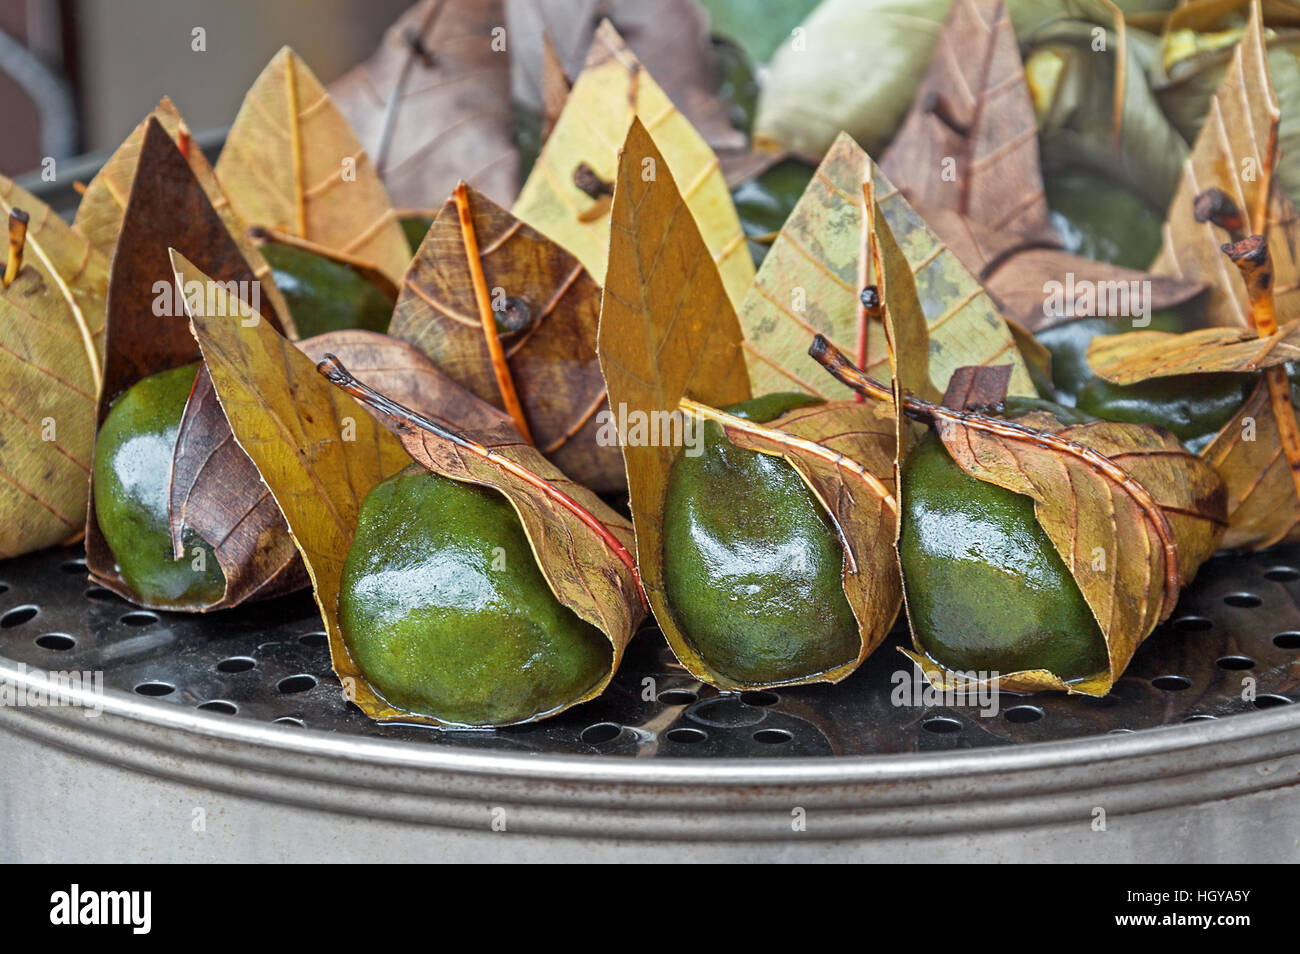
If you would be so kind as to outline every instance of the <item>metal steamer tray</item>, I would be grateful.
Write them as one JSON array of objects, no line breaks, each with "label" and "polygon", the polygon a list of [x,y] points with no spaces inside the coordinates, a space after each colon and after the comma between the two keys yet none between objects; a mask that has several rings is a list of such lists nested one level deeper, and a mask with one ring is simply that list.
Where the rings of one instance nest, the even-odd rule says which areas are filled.
[{"label": "metal steamer tray", "polygon": [[[652,625],[637,635],[612,686],[601,698],[536,725],[477,731],[374,724],[341,696],[314,603],[306,593],[207,617],[140,610],[88,581],[79,550],[48,550],[0,566],[0,861],[865,860],[1295,861],[1300,858],[1300,704],[1300,546],[1209,561],[1168,622],[1148,638],[1111,694],[1096,700],[1056,693],[996,696],[996,713],[927,696],[910,662],[894,649],[908,638],[901,628],[843,684],[722,694],[687,675]],[[92,177],[102,156],[66,163],[58,183],[21,182],[62,212],[76,206],[71,181]],[[195,138],[213,153],[224,136],[220,129]]]},{"label": "metal steamer tray", "polygon": [[601,698],[538,724],[498,730],[446,730],[372,723],[341,696],[314,604],[307,593],[207,617],[142,611],[88,581],[79,551],[58,549],[0,564],[0,683],[8,694],[0,711],[0,861],[419,860],[1076,860],[1293,861],[1300,857],[1300,704],[1300,546],[1208,562],[1169,620],[1147,640],[1110,696],[1097,700],[1056,694],[995,696],[997,712],[926,697],[910,662],[894,649],[908,637],[900,630],[841,685],[722,694],[687,675],[653,626],[638,634],[614,683]]}]

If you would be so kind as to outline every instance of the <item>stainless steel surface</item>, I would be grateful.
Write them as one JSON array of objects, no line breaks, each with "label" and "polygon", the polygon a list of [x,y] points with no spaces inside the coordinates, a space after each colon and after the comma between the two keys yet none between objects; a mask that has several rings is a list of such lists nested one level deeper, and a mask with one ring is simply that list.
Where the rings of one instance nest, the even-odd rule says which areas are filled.
[{"label": "stainless steel surface", "polygon": [[912,682],[913,665],[894,648],[906,639],[901,629],[854,675],[839,685],[725,695],[687,676],[653,627],[639,634],[610,690],[602,698],[540,723],[495,731],[438,731],[421,726],[377,726],[344,700],[330,667],[320,619],[308,594],[214,615],[163,614],[140,610],[86,580],[78,552],[52,551],[0,566],[0,657],[41,670],[103,671],[107,690],[137,694],[154,706],[223,712],[234,718],[428,746],[556,754],[633,756],[642,758],[825,757],[989,747],[1136,730],[1286,705],[1300,696],[1299,548],[1211,562],[1168,622],[1144,644],[1112,694],[1100,700],[1054,694],[999,696],[997,717],[985,717],[972,707],[895,705],[900,682]]},{"label": "stainless steel surface", "polygon": [[271,860],[855,858],[887,860],[1300,860],[1300,706],[1294,706],[1300,675],[1299,549],[1211,562],[1168,624],[1144,646],[1109,703],[1053,696],[1003,697],[993,719],[966,708],[895,706],[889,701],[904,659],[887,646],[844,684],[744,697],[722,696],[684,676],[652,630],[641,636],[607,696],[531,729],[470,732],[375,726],[341,700],[309,601],[293,599],[210,618],[145,614],[88,586],[72,552],[51,552],[0,566],[0,681],[39,685],[51,670],[100,670],[105,676],[100,715],[78,708],[0,707],[0,860]]}]

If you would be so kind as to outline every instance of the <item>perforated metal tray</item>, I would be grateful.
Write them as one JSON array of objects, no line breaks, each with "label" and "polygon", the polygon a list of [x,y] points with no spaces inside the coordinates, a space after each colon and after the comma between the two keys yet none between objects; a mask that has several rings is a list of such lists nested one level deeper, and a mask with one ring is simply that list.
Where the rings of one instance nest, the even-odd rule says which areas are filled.
[{"label": "perforated metal tray", "polygon": [[0,681],[37,686],[53,670],[103,673],[102,711],[95,718],[75,708],[0,707],[0,860],[680,860],[820,859],[1300,861],[1300,705],[1300,547],[1210,561],[1168,622],[1145,643],[1113,693],[1101,701],[1053,694],[999,697],[996,716],[963,707],[894,704],[912,665],[895,650],[901,631],[841,685],[725,695],[690,679],[651,627],[638,635],[612,687],[602,698],[539,724],[490,732],[375,725],[341,698],[313,604],[306,594],[208,617],[143,612],[89,583],[77,551],[51,551],[0,565]]},{"label": "perforated metal tray", "polygon": [[425,745],[551,753],[653,757],[818,757],[942,750],[1061,740],[1092,734],[1121,733],[1287,705],[1300,698],[1300,547],[1210,561],[1167,623],[1145,642],[1112,694],[1099,700],[1048,693],[1025,697],[1002,693],[992,718],[971,707],[898,705],[920,697],[912,663],[894,649],[907,638],[897,630],[860,671],[839,685],[727,694],[695,681],[680,667],[653,625],[638,634],[611,688],[599,699],[544,722],[495,731],[448,730],[374,724],[342,697],[314,604],[307,593],[210,617],[142,611],[86,580],[83,560],[76,551],[52,551],[0,565],[0,656],[38,670],[103,671],[106,689],[143,696],[157,706],[188,707],[240,719]]}]

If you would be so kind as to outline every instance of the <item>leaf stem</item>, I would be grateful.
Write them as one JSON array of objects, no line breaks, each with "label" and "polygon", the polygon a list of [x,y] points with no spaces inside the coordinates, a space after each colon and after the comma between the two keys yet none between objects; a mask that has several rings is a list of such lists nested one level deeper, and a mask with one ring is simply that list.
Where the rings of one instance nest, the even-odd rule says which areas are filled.
[{"label": "leaf stem", "polygon": [[[881,301],[877,287],[869,284],[873,263],[879,258],[874,229],[874,184],[869,171],[862,185],[864,204],[862,245],[860,255],[857,287],[862,290],[859,295],[859,301],[856,356],[858,367],[868,367],[869,322],[872,318],[879,320],[881,316]],[[864,395],[855,394],[855,402],[864,402]]]},{"label": "leaf stem", "polygon": [[26,240],[29,215],[21,209],[13,208],[10,212],[8,223],[8,256],[3,275],[3,287],[8,288],[16,278],[21,269]]},{"label": "leaf stem", "polygon": [[1275,168],[1278,159],[1279,139],[1279,121],[1275,118],[1269,125],[1269,133],[1266,153],[1261,164],[1261,178],[1256,199],[1256,207],[1252,212],[1251,227],[1257,234],[1268,235],[1272,193],[1276,181]]},{"label": "leaf stem", "polygon": [[[1252,323],[1258,336],[1265,337],[1278,333],[1273,288],[1274,275],[1267,240],[1262,234],[1256,234],[1240,241],[1222,246],[1222,250],[1239,269],[1247,288]],[[1300,429],[1291,395],[1290,385],[1284,364],[1265,369],[1264,376],[1283,451],[1286,457],[1296,497],[1300,501]]]},{"label": "leaf stem", "polygon": [[[1180,586],[1180,576],[1177,544],[1164,512],[1149,492],[1122,468],[1104,455],[1084,445],[1052,433],[971,412],[958,411],[908,395],[903,395],[903,412],[908,418],[930,425],[951,426],[985,432],[1006,439],[1030,443],[1078,459],[1113,482],[1120,484],[1149,519],[1165,553],[1165,576],[1161,619],[1165,618],[1175,607]],[[894,399],[891,389],[872,379],[854,365],[822,335],[817,335],[808,353],[841,383],[873,399],[893,403]]]},{"label": "leaf stem", "polygon": [[1244,215],[1233,199],[1219,188],[1210,188],[1196,196],[1193,205],[1193,217],[1198,222],[1210,222],[1229,233],[1234,241],[1245,237],[1246,224]]},{"label": "leaf stem", "polygon": [[1267,240],[1262,234],[1254,234],[1241,240],[1220,246],[1222,251],[1240,271],[1247,288],[1253,326],[1260,337],[1266,337],[1276,333],[1277,325],[1272,287],[1274,275]]},{"label": "leaf stem", "polygon": [[386,98],[384,113],[373,159],[376,171],[382,176],[387,170],[388,156],[401,104],[406,94],[406,86],[414,63],[418,58],[426,69],[433,69],[436,61],[424,44],[423,37],[433,29],[445,5],[445,0],[435,0],[418,27],[408,30],[402,37],[406,50],[391,91]]},{"label": "leaf stem", "polygon": [[454,197],[470,275],[486,344],[505,410],[510,415],[523,438],[530,444],[534,443],[530,428],[517,394],[509,366],[497,332],[494,314],[484,272],[470,206],[467,184],[462,180],[455,189]]},{"label": "leaf stem", "polygon": [[594,515],[573,498],[533,471],[511,460],[495,450],[398,403],[356,379],[333,353],[326,353],[316,369],[328,380],[359,402],[395,420],[400,429],[414,428],[431,434],[487,461],[537,488],[557,504],[570,512],[597,534],[632,575],[644,607],[649,605],[642,587],[635,559],[612,532]]}]

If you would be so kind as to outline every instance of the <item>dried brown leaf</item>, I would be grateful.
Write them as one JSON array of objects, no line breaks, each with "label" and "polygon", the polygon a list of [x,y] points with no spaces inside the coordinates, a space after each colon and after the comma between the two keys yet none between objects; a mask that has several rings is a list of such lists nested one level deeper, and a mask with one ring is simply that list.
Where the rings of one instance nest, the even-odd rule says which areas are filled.
[{"label": "dried brown leaf", "polygon": [[449,192],[462,178],[499,203],[511,202],[518,190],[519,156],[512,135],[513,117],[510,98],[510,55],[500,46],[505,17],[503,0],[421,0],[388,29],[374,55],[331,84],[328,91],[370,156],[394,203],[411,208],[427,207]]},{"label": "dried brown leaf", "polygon": [[158,123],[181,151],[194,175],[223,221],[251,270],[261,283],[261,296],[268,301],[291,337],[297,336],[287,305],[273,281],[270,267],[255,244],[246,233],[246,224],[238,215],[223,192],[206,157],[190,136],[188,127],[170,99],[164,97],[150,115],[142,121],[104,164],[88,185],[77,210],[75,226],[110,262],[116,249],[129,194],[135,177],[146,133],[151,120]]},{"label": "dried brown leaf", "polygon": [[[712,258],[660,152],[639,119],[631,121],[619,164],[611,220],[609,268],[602,302],[598,352],[612,403],[621,416],[675,413],[684,396],[717,408],[750,398],[739,326]],[[649,604],[673,649],[687,668],[702,678],[717,679],[690,646],[672,619],[663,582],[661,518],[669,472],[680,448],[655,441],[649,446],[627,444],[623,449],[636,534],[637,560]],[[658,170],[651,181],[640,174],[646,159]]]},{"label": "dried brown leaf", "polygon": [[[329,640],[332,667],[343,683],[345,696],[373,718],[425,721],[393,707],[375,693],[353,662],[338,626],[336,608],[343,564],[354,534],[361,500],[377,483],[411,463],[400,442],[356,402],[320,377],[313,362],[264,320],[251,325],[195,310],[190,315],[190,325],[235,440],[253,463],[284,517],[308,572]],[[224,289],[179,254],[174,255],[176,282],[212,286],[216,305],[227,304]]]},{"label": "dried brown leaf", "polygon": [[1117,384],[1128,385],[1154,378],[1185,374],[1250,372],[1300,360],[1300,321],[1294,321],[1270,336],[1258,337],[1250,329],[1210,328],[1179,334],[1148,331],[1094,338],[1088,349],[1088,361],[1095,373]]},{"label": "dried brown leaf", "polygon": [[[242,297],[226,299],[226,288],[222,288],[222,303],[230,306],[220,319],[236,324],[259,317],[277,329],[280,323],[270,301],[260,296],[261,284],[183,156],[159,122],[151,118],[146,126],[110,277],[107,312],[104,381],[95,422],[102,425],[113,399],[142,378],[200,360],[201,355],[185,321],[183,304],[177,300],[169,249],[191,256],[211,276]],[[87,567],[94,579],[125,598],[140,602],[117,573],[113,556],[101,531],[92,505],[86,517]],[[258,576],[278,573],[282,563],[269,537],[257,552],[266,554],[267,566],[248,571]],[[184,293],[205,296],[205,288],[184,289]],[[249,585],[245,576],[230,593]]]},{"label": "dried brown leaf", "polygon": [[710,39],[709,22],[696,0],[661,0],[653,5],[636,0],[506,0],[506,23],[511,39],[512,90],[515,100],[533,111],[544,112],[546,105],[545,39],[549,37],[563,72],[575,77],[583,69],[604,18],[621,34],[629,39],[630,50],[650,74],[660,78],[667,96],[716,151],[744,148],[745,135],[730,125],[728,105],[717,92],[717,63]]},{"label": "dried brown leaf", "polygon": [[1036,119],[1005,0],[956,0],[938,37],[929,69],[901,128],[880,160],[881,169],[915,206],[963,214],[997,232],[1052,235],[1039,163]]},{"label": "dried brown leaf", "polygon": [[1266,236],[1274,269],[1273,286],[1279,325],[1300,319],[1300,261],[1297,257],[1297,211],[1274,181],[1280,110],[1269,75],[1267,53],[1257,6],[1253,6],[1249,29],[1234,50],[1225,80],[1212,100],[1208,114],[1186,163],[1164,227],[1164,247],[1151,270],[1208,285],[1207,314],[1213,326],[1252,327],[1249,297],[1243,277],[1221,251],[1226,233],[1211,222],[1197,222],[1194,212],[1195,197],[1215,187],[1232,199],[1250,224],[1250,230]]},{"label": "dried brown leaf", "polygon": [[[656,140],[717,266],[733,305],[741,301],[754,275],[753,263],[727,185],[710,144],[688,122],[607,21],[596,30],[584,69],[577,77],[560,116],[511,212],[560,244],[580,260],[598,283],[604,281],[610,242],[608,187],[618,172],[618,149],[634,116],[655,129]],[[587,191],[575,183],[575,174],[585,165]]]},{"label": "dried brown leaf", "polygon": [[[1034,386],[1006,323],[996,306],[937,233],[933,232],[853,140],[842,134],[830,150],[771,248],[739,310],[753,382],[759,391],[799,389],[824,398],[843,398],[852,392],[827,378],[806,352],[813,335],[822,334],[846,352],[856,353],[860,314],[859,294],[864,278],[864,182],[871,181],[883,216],[907,260],[925,317],[932,349],[930,369],[932,386],[941,394],[953,370],[964,365],[1012,363],[1011,394],[1035,395]],[[886,376],[888,357],[882,325],[873,321],[868,329],[866,370],[881,378]]]},{"label": "dried brown leaf", "polygon": [[1054,434],[1061,443],[1046,446],[1033,434],[1017,433],[1002,422],[987,425],[968,419],[940,418],[934,426],[955,462],[971,476],[1030,497],[1035,503],[1035,515],[1077,583],[1107,642],[1110,672],[1070,685],[1053,675],[1034,672],[1005,674],[999,685],[1014,692],[1051,688],[1103,696],[1123,671],[1140,642],[1172,611],[1180,586],[1189,582],[1202,562],[1213,553],[1226,526],[1224,486],[1208,466],[1182,449],[1172,435],[1151,428],[1100,421],[1067,428],[1052,427],[1046,420],[1035,421],[1039,433]]},{"label": "dried brown leaf", "polygon": [[[472,189],[467,196],[484,278],[502,317],[523,324],[518,330],[499,334],[509,371],[535,445],[571,478],[602,493],[625,487],[622,459],[616,446],[598,443],[598,414],[608,408],[596,347],[601,290],[580,263],[564,249]],[[397,303],[389,333],[418,347],[447,375],[479,398],[495,406],[505,407],[481,323],[467,257],[465,239],[454,199],[447,200],[416,254]]]},{"label": "dried brown leaf", "polygon": [[1200,455],[1222,478],[1227,488],[1227,507],[1230,525],[1222,543],[1225,549],[1251,548],[1260,549],[1296,539],[1300,532],[1300,513],[1295,506],[1279,503],[1295,499],[1294,481],[1278,433],[1277,420],[1266,382],[1262,382]]}]

